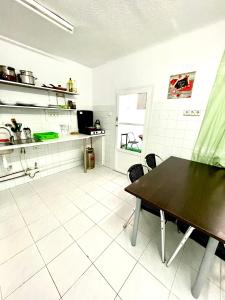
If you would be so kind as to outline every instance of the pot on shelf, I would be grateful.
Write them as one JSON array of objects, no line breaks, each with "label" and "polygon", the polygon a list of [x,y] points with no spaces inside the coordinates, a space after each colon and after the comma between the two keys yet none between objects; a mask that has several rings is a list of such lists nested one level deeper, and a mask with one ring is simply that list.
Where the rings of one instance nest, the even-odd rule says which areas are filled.
[{"label": "pot on shelf", "polygon": [[20,70],[20,74],[22,75],[33,76],[33,72],[32,71]]},{"label": "pot on shelf", "polygon": [[33,76],[33,72],[32,71],[20,70],[20,74],[18,74],[18,78],[19,82],[24,83],[22,84],[35,85],[35,80],[38,79]]},{"label": "pot on shelf", "polygon": [[0,66],[0,79],[11,81],[17,81],[16,78],[16,76],[15,69],[12,67],[1,65]]}]

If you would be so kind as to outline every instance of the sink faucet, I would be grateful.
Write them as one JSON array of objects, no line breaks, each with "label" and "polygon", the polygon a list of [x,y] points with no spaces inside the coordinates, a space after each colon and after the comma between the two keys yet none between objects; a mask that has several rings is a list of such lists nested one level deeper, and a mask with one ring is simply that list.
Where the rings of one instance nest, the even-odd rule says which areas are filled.
[{"label": "sink faucet", "polygon": [[1,126],[0,125],[0,129],[4,129],[8,132],[10,141],[10,143],[14,143],[14,138],[10,131],[7,127]]}]

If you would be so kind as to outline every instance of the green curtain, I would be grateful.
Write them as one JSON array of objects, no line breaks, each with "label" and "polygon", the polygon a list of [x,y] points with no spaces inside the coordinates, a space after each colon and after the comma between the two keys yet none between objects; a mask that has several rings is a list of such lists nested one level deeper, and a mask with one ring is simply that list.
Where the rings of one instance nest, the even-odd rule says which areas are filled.
[{"label": "green curtain", "polygon": [[217,74],[212,91],[210,95],[204,118],[201,127],[194,149],[192,157],[193,160],[204,163],[218,166],[225,167],[225,51],[224,53]]}]

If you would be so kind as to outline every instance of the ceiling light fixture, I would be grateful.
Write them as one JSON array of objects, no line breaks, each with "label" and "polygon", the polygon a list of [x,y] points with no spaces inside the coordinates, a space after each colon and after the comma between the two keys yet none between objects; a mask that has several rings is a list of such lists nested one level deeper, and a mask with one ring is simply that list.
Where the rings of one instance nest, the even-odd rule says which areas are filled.
[{"label": "ceiling light fixture", "polygon": [[67,21],[58,15],[41,4],[34,0],[16,0],[16,1],[33,11],[46,19],[51,22],[65,30],[71,32],[69,33],[73,33],[74,27],[71,23]]}]

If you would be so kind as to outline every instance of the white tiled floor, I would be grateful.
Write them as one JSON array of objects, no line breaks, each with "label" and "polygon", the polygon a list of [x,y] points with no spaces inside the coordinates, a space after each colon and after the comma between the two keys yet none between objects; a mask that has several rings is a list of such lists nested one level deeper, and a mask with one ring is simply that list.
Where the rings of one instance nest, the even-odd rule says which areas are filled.
[{"label": "white tiled floor", "polygon": [[[84,174],[82,168],[76,168],[16,187],[10,190],[0,192],[0,298],[11,300],[75,300],[142,300],[147,299],[160,300],[179,300],[194,299],[191,295],[191,285],[195,278],[204,250],[201,246],[190,240],[169,268],[162,264],[160,258],[160,225],[158,217],[142,211],[136,248],[130,245],[131,225],[123,230],[123,224],[130,214],[135,204],[135,200],[123,190],[127,183],[127,177],[101,166]],[[225,300],[225,263],[215,257],[215,262],[199,300]],[[175,224],[167,223],[167,236],[166,255],[169,256],[182,236],[177,233]]]}]

